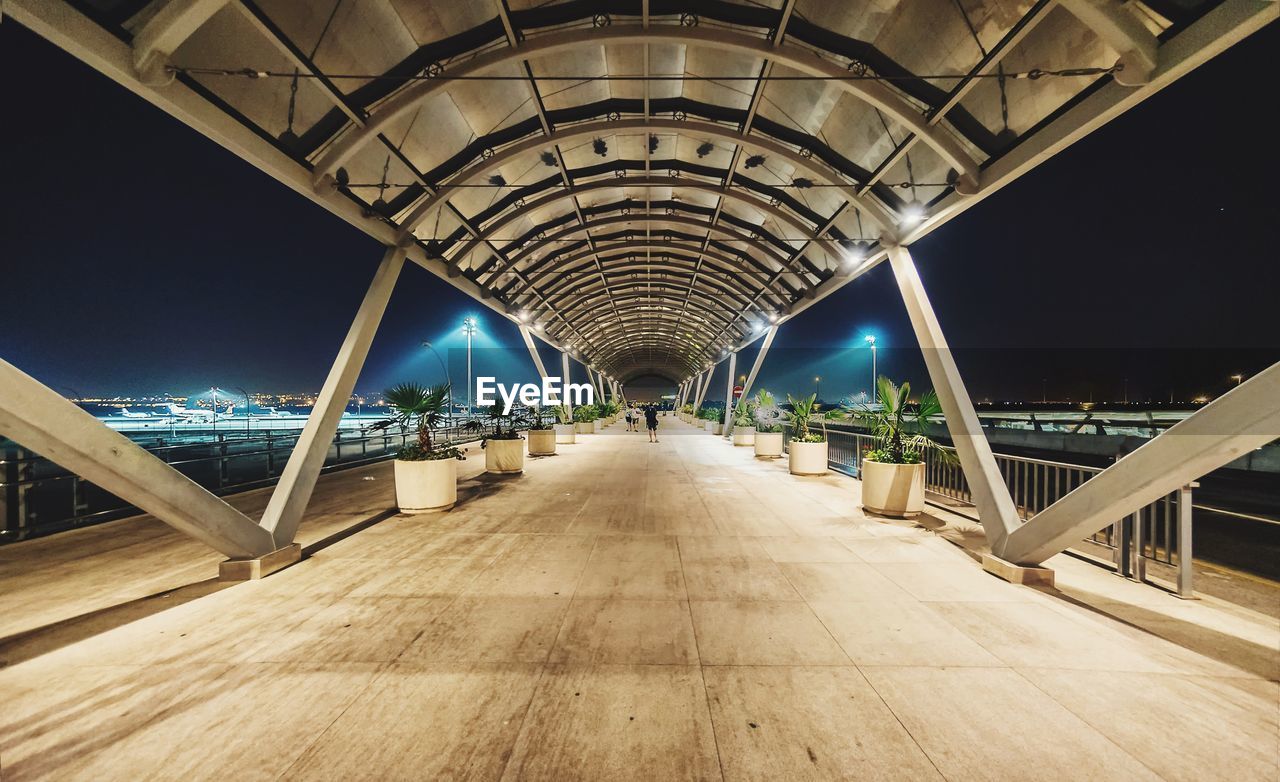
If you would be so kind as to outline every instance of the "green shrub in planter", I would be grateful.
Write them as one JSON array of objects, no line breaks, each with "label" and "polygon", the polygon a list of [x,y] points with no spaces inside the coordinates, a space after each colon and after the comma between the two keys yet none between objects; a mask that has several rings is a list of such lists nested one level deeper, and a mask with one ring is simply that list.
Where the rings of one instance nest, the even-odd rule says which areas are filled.
[{"label": "green shrub in planter", "polygon": [[403,445],[396,458],[402,461],[423,461],[456,458],[461,460],[466,458],[459,448],[448,446],[441,447],[432,442],[432,431],[446,417],[450,388],[448,384],[426,387],[409,381],[396,386],[384,392],[384,397],[393,412],[393,418],[383,424],[398,423],[403,426],[416,428],[418,437],[416,444]]}]

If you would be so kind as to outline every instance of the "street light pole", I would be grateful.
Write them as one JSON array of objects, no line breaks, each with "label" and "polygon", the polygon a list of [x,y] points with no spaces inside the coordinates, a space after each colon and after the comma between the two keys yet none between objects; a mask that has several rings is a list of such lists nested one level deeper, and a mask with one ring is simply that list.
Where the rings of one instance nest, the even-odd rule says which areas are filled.
[{"label": "street light pole", "polygon": [[820,387],[821,377],[816,375],[814,379],[815,383],[815,401],[820,400]]},{"label": "street light pole", "polygon": [[472,387],[472,337],[476,330],[476,322],[474,317],[466,317],[463,322],[463,326],[467,339],[467,410],[468,418],[473,412]]},{"label": "street light pole", "polygon": [[212,429],[214,433],[216,433],[218,406],[218,398],[217,394],[219,389],[215,387],[210,389],[212,396],[212,409],[213,413],[212,418]]},{"label": "street light pole", "polygon": [[878,376],[876,364],[877,360],[877,354],[876,337],[873,335],[866,335],[863,340],[868,343],[871,349],[872,355],[872,363],[871,384],[868,397],[868,402],[873,403],[876,398],[876,385]]},{"label": "street light pole", "polygon": [[420,345],[430,350],[437,358],[446,376],[446,382],[449,388],[448,399],[449,412],[448,417],[451,421],[454,412],[452,398],[452,385],[448,367],[446,363],[439,353],[429,341],[423,340]]}]

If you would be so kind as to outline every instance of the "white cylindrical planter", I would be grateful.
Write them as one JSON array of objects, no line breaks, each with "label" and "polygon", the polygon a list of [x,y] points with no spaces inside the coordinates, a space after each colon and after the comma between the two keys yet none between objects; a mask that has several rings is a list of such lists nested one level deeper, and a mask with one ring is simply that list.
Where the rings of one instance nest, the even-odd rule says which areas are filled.
[{"label": "white cylindrical planter", "polygon": [[864,459],[861,468],[863,509],[871,512],[896,518],[914,518],[924,510],[924,464],[893,464],[876,462]]},{"label": "white cylindrical planter", "polygon": [[594,427],[592,422],[575,422],[575,432],[578,434],[592,434],[594,431]]},{"label": "white cylindrical planter", "polygon": [[734,425],[732,432],[732,444],[735,446],[750,446],[754,445],[756,433],[754,427]]},{"label": "white cylindrical planter", "polygon": [[754,456],[762,458],[780,458],[783,454],[783,432],[754,432]]},{"label": "white cylindrical planter", "polygon": [[488,439],[485,444],[486,471],[492,473],[509,474],[522,472],[524,464],[524,439],[504,440]]},{"label": "white cylindrical planter", "polygon": [[592,422],[593,433],[599,433],[603,427],[602,420],[597,418]]},{"label": "white cylindrical planter", "polygon": [[704,430],[708,432],[712,432],[715,422],[711,420],[703,420],[703,426]]},{"label": "white cylindrical planter", "polygon": [[557,433],[552,429],[544,429],[534,430],[530,429],[527,433],[528,451],[529,455],[550,455],[556,453]]},{"label": "white cylindrical planter", "polygon": [[413,514],[447,510],[457,502],[457,458],[419,461],[394,460],[394,480],[397,505],[402,513]]},{"label": "white cylindrical planter", "polygon": [[814,443],[807,443],[791,440],[789,448],[789,470],[792,475],[814,475],[825,474],[828,470],[828,445],[826,441]]},{"label": "white cylindrical planter", "polygon": [[559,444],[571,444],[575,443],[575,425],[571,423],[567,424],[554,424],[555,441]]}]

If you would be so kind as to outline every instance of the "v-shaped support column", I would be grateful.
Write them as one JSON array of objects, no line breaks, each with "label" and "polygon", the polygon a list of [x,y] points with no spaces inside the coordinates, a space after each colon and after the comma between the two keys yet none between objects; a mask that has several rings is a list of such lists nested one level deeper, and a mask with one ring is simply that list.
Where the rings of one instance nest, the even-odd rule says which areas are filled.
[{"label": "v-shaped support column", "polygon": [[995,553],[1012,562],[1032,564],[1041,562],[1145,506],[1241,456],[1280,437],[1280,363],[1275,364],[1157,436],[1046,508],[1010,535],[1003,550]]},{"label": "v-shaped support column", "polygon": [[977,416],[971,401],[910,254],[904,246],[889,246],[888,257],[932,382],[945,416],[945,420],[990,546],[999,555],[1006,537],[1021,524],[1016,509]]},{"label": "v-shaped support column", "polygon": [[308,504],[331,444],[362,368],[372,341],[404,263],[405,254],[402,248],[392,247],[387,250],[334,362],[307,423],[283,471],[260,522],[281,546],[291,543]]},{"label": "v-shaped support column", "polygon": [[233,559],[253,559],[277,549],[269,532],[213,494],[60,395],[4,361],[0,359],[0,430],[4,435]]}]

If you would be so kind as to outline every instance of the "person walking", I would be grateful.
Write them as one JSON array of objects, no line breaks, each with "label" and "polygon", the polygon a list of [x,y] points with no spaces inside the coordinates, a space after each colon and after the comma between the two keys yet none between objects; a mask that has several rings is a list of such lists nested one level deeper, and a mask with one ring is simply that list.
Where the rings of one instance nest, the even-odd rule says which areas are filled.
[{"label": "person walking", "polygon": [[627,426],[627,431],[636,431],[635,409],[634,405],[629,404],[625,412],[625,418]]},{"label": "person walking", "polygon": [[650,443],[658,443],[657,435],[658,419],[656,407],[650,404],[645,410],[645,420],[649,436]]}]

